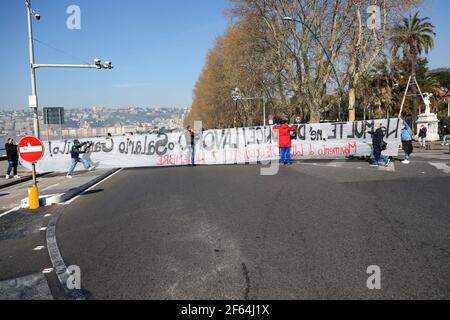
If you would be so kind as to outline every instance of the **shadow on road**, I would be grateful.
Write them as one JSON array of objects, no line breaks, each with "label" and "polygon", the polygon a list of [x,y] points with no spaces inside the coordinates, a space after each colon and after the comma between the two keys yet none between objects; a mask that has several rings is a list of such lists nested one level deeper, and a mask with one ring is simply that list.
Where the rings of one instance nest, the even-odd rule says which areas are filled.
[{"label": "shadow on road", "polygon": [[86,195],[99,193],[104,191],[104,189],[97,189],[93,190],[90,190],[83,193],[83,195]]}]

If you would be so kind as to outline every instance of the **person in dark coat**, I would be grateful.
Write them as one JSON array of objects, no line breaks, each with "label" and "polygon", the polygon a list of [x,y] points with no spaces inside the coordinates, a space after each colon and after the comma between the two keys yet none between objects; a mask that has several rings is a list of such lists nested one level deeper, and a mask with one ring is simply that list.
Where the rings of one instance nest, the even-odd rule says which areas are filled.
[{"label": "person in dark coat", "polygon": [[442,131],[443,135],[443,141],[442,146],[450,145],[449,141],[449,137],[450,131],[448,125],[445,124],[443,127]]},{"label": "person in dark coat", "polygon": [[188,141],[189,145],[189,151],[191,165],[190,163],[189,165],[195,166],[195,149],[196,135],[194,130],[189,126],[187,128],[187,133],[186,140]]},{"label": "person in dark coat", "polygon": [[68,178],[72,178],[73,176],[73,172],[75,168],[79,161],[80,162],[82,163],[86,170],[90,171],[94,170],[94,166],[88,160],[84,158],[80,158],[80,154],[86,153],[86,151],[82,151],[82,147],[89,144],[87,143],[89,142],[80,143],[80,141],[76,139],[75,139],[71,148],[71,165],[68,172],[66,176]]},{"label": "person in dark coat", "polygon": [[295,126],[291,126],[287,125],[287,121],[283,120],[280,127],[277,125],[273,127],[273,131],[278,133],[278,144],[280,152],[280,163],[285,164],[292,164],[291,155],[291,132],[296,131],[297,127]]},{"label": "person in dark coat", "polygon": [[426,127],[423,125],[422,125],[419,131],[419,133],[418,135],[421,148],[427,148],[426,140],[427,136],[427,127]]},{"label": "person in dark coat", "polygon": [[382,123],[378,123],[376,126],[376,130],[372,135],[372,142],[374,158],[374,163],[373,161],[372,166],[377,167],[379,166],[379,161],[382,160],[385,162],[385,166],[387,166],[391,163],[389,157],[382,155],[382,151],[383,151],[387,144],[384,141],[384,133],[382,127]]},{"label": "person in dark coat", "polygon": [[10,137],[5,145],[5,149],[7,153],[8,168],[7,170],[6,177],[4,178],[9,179],[10,177],[11,171],[13,171],[14,177],[14,178],[18,179],[21,177],[17,175],[17,170],[19,158],[17,145],[13,143],[15,142]]}]

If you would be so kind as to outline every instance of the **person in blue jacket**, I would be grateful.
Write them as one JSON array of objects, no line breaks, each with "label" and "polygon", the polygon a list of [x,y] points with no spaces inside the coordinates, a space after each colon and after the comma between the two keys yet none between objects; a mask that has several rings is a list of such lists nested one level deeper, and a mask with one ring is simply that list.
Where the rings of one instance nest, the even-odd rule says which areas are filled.
[{"label": "person in blue jacket", "polygon": [[410,164],[410,159],[413,152],[413,142],[412,144],[413,137],[413,133],[410,127],[406,121],[404,121],[402,130],[401,134],[402,146],[405,153],[405,157],[404,161],[401,162],[404,164]]}]

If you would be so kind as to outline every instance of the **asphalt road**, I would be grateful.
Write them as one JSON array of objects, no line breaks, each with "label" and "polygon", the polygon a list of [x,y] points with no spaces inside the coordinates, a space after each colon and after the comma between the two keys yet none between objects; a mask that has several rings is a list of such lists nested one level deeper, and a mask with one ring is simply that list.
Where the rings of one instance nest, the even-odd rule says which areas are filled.
[{"label": "asphalt road", "polygon": [[[450,299],[450,176],[422,161],[405,166],[397,163],[391,170],[370,169],[365,162],[314,164],[299,163],[281,169],[277,176],[260,176],[260,166],[185,167],[124,170],[65,207],[56,229],[59,246],[66,265],[80,265],[82,285],[92,299],[433,299]],[[369,290],[366,285],[367,267],[375,264],[381,268],[381,290]]]}]

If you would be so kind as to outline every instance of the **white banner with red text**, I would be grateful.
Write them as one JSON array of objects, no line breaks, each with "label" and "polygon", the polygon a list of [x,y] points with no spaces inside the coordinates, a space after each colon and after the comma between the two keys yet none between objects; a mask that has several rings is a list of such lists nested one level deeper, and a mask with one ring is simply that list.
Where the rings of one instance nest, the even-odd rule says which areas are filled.
[{"label": "white banner with red text", "polygon": [[[353,156],[358,157],[372,155],[372,136],[376,123],[382,123],[387,149],[383,154],[389,156],[397,156],[401,139],[402,119],[384,119],[346,123],[336,123],[304,124],[298,125],[292,142],[291,154],[293,159],[299,160],[312,159],[338,159]],[[85,139],[81,142],[89,142],[82,149],[81,157],[87,159],[98,169],[144,167],[182,166],[190,164],[190,136],[188,132],[181,131],[169,133],[120,136]],[[279,155],[278,142],[278,134],[272,130],[272,126],[206,130],[196,135],[195,144],[195,163],[199,165],[215,165],[255,163],[278,159]],[[37,163],[37,172],[66,172],[70,166],[72,141],[68,140],[44,141],[45,151],[44,157]],[[83,166],[79,164],[76,170],[84,170]],[[23,163],[26,167],[30,168],[31,164]]]}]

